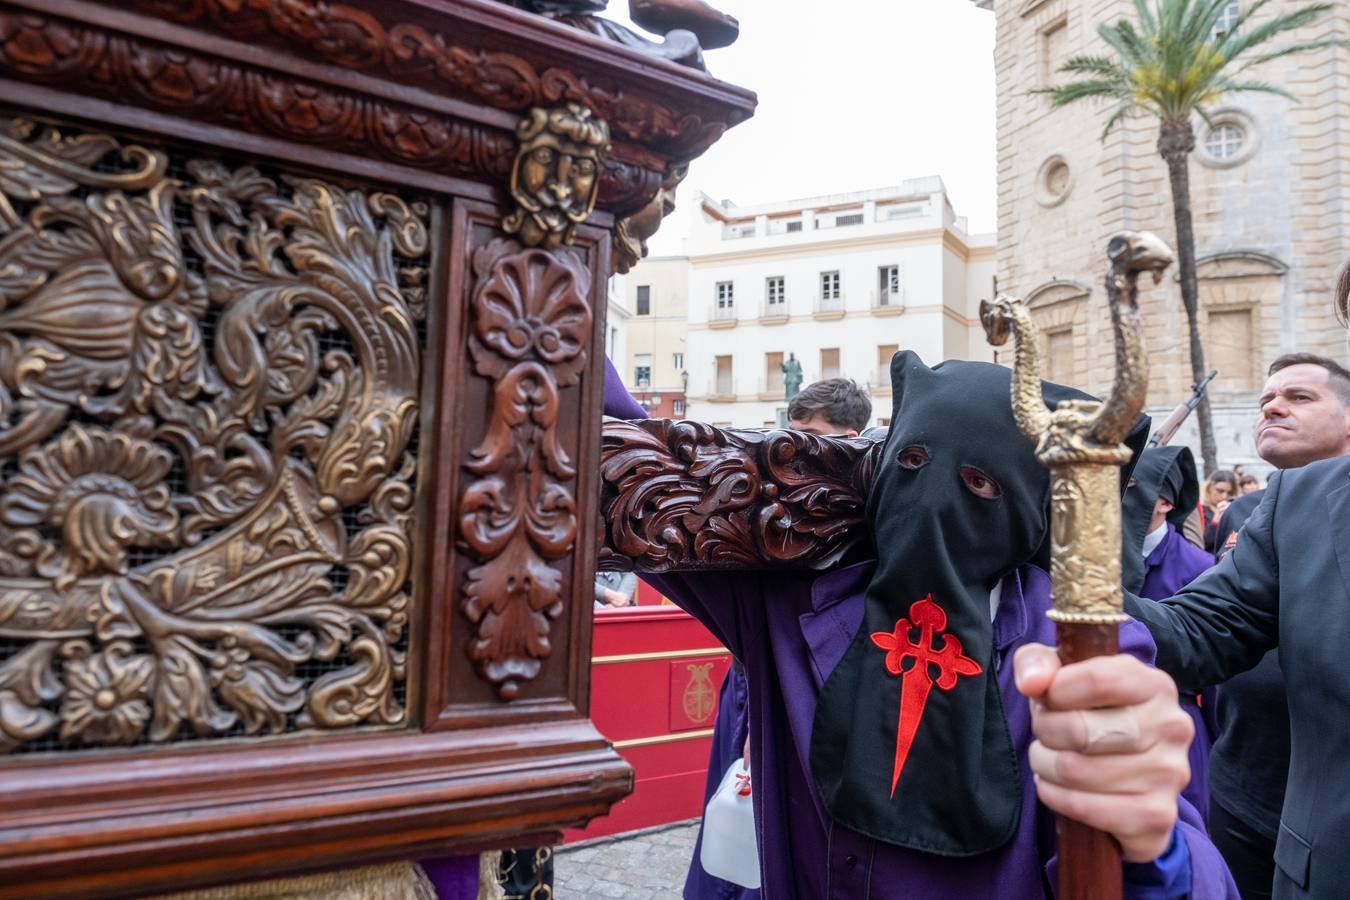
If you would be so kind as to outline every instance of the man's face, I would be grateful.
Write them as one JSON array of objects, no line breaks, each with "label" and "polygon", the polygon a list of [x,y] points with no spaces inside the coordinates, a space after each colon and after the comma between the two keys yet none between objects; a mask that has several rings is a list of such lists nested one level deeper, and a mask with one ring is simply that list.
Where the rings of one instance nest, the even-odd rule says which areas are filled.
[{"label": "man's face", "polygon": [[1255,426],[1256,449],[1262,458],[1281,469],[1299,467],[1321,459],[1350,454],[1350,415],[1328,383],[1329,373],[1319,365],[1299,364],[1280,370],[1270,377],[1260,399],[1260,414]]},{"label": "man's face", "polygon": [[789,429],[804,432],[820,436],[833,436],[858,437],[858,432],[853,429],[842,428],[831,423],[821,414],[817,412],[805,419],[789,419]]}]

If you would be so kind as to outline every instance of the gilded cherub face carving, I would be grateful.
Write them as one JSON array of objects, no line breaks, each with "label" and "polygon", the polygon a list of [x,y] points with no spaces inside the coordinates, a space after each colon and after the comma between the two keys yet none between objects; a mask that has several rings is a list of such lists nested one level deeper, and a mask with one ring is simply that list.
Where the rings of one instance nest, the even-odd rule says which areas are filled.
[{"label": "gilded cherub face carving", "polygon": [[606,123],[593,119],[589,110],[570,102],[563,107],[550,110],[534,109],[516,130],[520,144],[512,174],[511,191],[518,208],[503,221],[504,231],[519,235],[523,244],[550,249],[571,241],[575,226],[586,219],[594,208],[600,171],[609,149],[608,131]]}]

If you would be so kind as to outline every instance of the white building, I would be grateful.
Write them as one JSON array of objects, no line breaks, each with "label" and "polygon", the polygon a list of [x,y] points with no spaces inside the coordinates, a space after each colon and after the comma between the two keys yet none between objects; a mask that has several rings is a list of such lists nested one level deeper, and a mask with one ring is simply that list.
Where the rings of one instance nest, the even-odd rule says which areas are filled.
[{"label": "white building", "polygon": [[912,349],[930,364],[949,358],[993,359],[978,320],[978,301],[992,295],[995,254],[993,235],[967,235],[965,221],[955,215],[940,177],[913,179],[893,187],[743,207],[701,195],[692,212],[696,219],[688,242],[688,416],[720,425],[748,427],[773,426],[786,421],[782,362],[794,352],[803,367],[803,385],[826,377],[846,376],[868,387],[873,397],[873,423],[890,423],[889,360],[898,349]]}]

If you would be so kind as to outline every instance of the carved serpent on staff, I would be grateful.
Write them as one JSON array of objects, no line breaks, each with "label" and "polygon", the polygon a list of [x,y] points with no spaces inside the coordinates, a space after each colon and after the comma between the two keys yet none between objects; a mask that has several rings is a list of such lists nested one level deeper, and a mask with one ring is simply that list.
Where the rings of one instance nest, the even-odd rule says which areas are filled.
[{"label": "carved serpent on staff", "polygon": [[1120,526],[1117,467],[1128,461],[1132,452],[1121,443],[1140,413],[1147,389],[1147,360],[1140,332],[1137,279],[1142,272],[1152,272],[1155,283],[1172,260],[1170,249],[1153,234],[1124,232],[1112,237],[1106,250],[1109,261],[1106,285],[1115,338],[1117,374],[1107,401],[1075,400],[1062,402],[1053,410],[1047,410],[1042,398],[1036,328],[1024,301],[1006,296],[981,304],[981,319],[991,344],[1003,345],[1014,333],[1017,337],[1012,385],[1012,411],[1020,429],[1036,444],[1036,457],[1051,470],[1051,572],[1055,601],[1051,617],[1059,622],[1101,625],[1121,621],[1120,562]]},{"label": "carved serpent on staff", "polygon": [[1040,362],[1036,328],[1024,301],[1003,294],[993,302],[981,301],[980,318],[991,346],[1003,346],[1014,333],[1017,337],[1014,356],[1013,412],[1020,429],[1037,444],[1037,455],[1046,466],[1078,459],[1086,461],[1094,449],[1114,450],[1128,432],[1143,405],[1147,387],[1147,358],[1143,348],[1137,297],[1137,277],[1144,272],[1152,272],[1155,284],[1173,260],[1172,252],[1159,237],[1147,232],[1122,232],[1111,238],[1106,251],[1110,264],[1105,283],[1113,327],[1118,374],[1107,402],[1079,400],[1062,402],[1053,412],[1045,408],[1039,384]]}]

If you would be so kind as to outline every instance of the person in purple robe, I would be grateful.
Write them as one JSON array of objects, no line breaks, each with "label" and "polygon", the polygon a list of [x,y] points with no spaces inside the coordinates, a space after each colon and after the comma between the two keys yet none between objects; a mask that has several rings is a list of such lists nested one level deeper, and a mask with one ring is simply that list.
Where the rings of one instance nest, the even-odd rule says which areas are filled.
[{"label": "person in purple robe", "polygon": [[[1125,567],[1127,590],[1151,601],[1171,597],[1214,564],[1215,556],[1187,541],[1181,533],[1185,520],[1199,501],[1200,487],[1192,452],[1185,446],[1147,447],[1140,456],[1122,503],[1123,558],[1133,555],[1135,562],[1142,560],[1142,570],[1136,568],[1132,583],[1130,567]],[[1216,717],[1216,689],[1211,686],[1196,690],[1184,689],[1179,692],[1182,707],[1192,719],[1196,733],[1188,751],[1192,778],[1182,794],[1206,819],[1210,806],[1208,779],[1210,749],[1218,732]]]},{"label": "person in purple robe", "polygon": [[[713,631],[747,670],[753,800],[764,896],[776,898],[1047,897],[1055,878],[1054,813],[1062,812],[1113,834],[1122,846],[1122,876],[1128,897],[1235,897],[1237,892],[1195,809],[1177,794],[1188,778],[1186,751],[1192,729],[1169,677],[1149,667],[1154,650],[1146,630],[1132,621],[1121,628],[1121,654],[1060,668],[1049,644],[1048,479],[1011,417],[1008,369],[986,363],[947,362],[931,369],[907,351],[892,360],[893,414],[885,451],[867,506],[875,552],[824,574],[784,571],[644,576]],[[1117,687],[1112,709],[1078,709],[1072,698],[1103,678]],[[606,414],[629,419],[644,414],[616,385],[606,385]],[[1046,384],[1048,402],[1081,394]],[[1133,436],[1142,445],[1146,423]]]},{"label": "person in purple robe", "polygon": [[[866,427],[872,413],[872,404],[867,392],[850,379],[832,378],[815,382],[795,394],[787,407],[788,425],[791,430],[820,435],[855,437]],[[746,752],[748,736],[748,687],[743,666],[735,658],[721,686],[713,732],[703,801],[705,809],[732,763]],[[727,882],[706,872],[700,861],[705,828],[701,822],[684,888],[684,897],[690,900],[715,897],[719,900],[759,900],[761,891]]]}]

